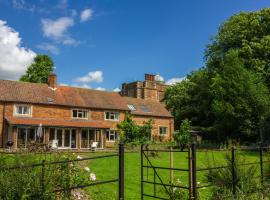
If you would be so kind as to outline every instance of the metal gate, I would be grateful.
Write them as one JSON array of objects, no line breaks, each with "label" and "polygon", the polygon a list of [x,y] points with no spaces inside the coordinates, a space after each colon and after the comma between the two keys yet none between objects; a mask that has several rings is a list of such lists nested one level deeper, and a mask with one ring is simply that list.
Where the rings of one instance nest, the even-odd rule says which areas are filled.
[{"label": "metal gate", "polygon": [[[183,150],[178,147],[170,146],[164,146],[152,147],[148,145],[142,145],[141,148],[141,200],[149,199],[161,199],[165,200],[184,199],[197,199],[196,184],[196,153],[195,144],[191,144],[187,149],[188,150]],[[174,179],[175,177],[174,173],[181,174],[188,177],[186,184]],[[180,161],[178,164],[178,159],[186,159],[187,167],[180,167]],[[163,156],[167,157],[169,153],[169,163],[163,163],[159,157],[159,156]],[[177,158],[177,162],[173,162],[175,158]],[[168,175],[165,174],[169,171]]]}]

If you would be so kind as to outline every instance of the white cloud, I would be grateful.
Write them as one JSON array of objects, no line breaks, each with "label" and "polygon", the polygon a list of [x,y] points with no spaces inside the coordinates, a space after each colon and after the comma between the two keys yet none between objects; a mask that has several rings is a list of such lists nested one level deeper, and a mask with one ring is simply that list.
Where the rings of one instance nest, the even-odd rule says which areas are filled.
[{"label": "white cloud", "polygon": [[84,88],[91,89],[91,86],[85,83],[80,84],[74,83],[76,84],[72,84],[71,86],[80,88]]},{"label": "white cloud", "polygon": [[106,89],[102,87],[97,87],[96,90],[105,91]]},{"label": "white cloud", "polygon": [[7,25],[5,21],[0,20],[0,79],[14,79],[12,80],[18,79],[21,75],[25,73],[26,68],[32,63],[34,58],[37,55],[32,50],[28,49],[25,48],[21,46],[21,39],[18,32],[17,32]]},{"label": "white cloud", "polygon": [[68,6],[68,4],[67,0],[59,0],[59,1],[56,7],[63,10],[66,10]]},{"label": "white cloud", "polygon": [[114,91],[112,92],[118,92],[122,91],[118,88],[116,88],[112,90]]},{"label": "white cloud", "polygon": [[187,77],[183,77],[181,78],[172,78],[168,80],[167,80],[165,84],[168,85],[173,85],[182,81]]},{"label": "white cloud", "polygon": [[59,54],[59,50],[58,47],[52,44],[47,43],[44,43],[37,45],[37,49],[38,47],[39,49],[51,52],[53,54]]},{"label": "white cloud", "polygon": [[60,42],[67,45],[74,45],[77,43],[76,40],[73,39],[68,32],[68,29],[73,26],[74,26],[74,19],[70,17],[61,17],[55,20],[49,19],[42,19],[41,21],[43,33],[45,37],[51,38],[55,40],[56,42]]},{"label": "white cloud", "polygon": [[27,11],[34,12],[36,9],[35,5],[32,5],[25,2],[25,0],[13,0],[11,1],[13,8],[20,10],[24,10]]},{"label": "white cloud", "polygon": [[88,83],[95,82],[99,83],[103,81],[103,72],[101,71],[92,71],[94,72],[90,72],[86,75],[81,77],[76,78],[74,81],[74,82],[83,83]]},{"label": "white cloud", "polygon": [[87,9],[83,10],[80,14],[80,21],[83,22],[90,20],[93,14],[93,10],[91,9]]}]

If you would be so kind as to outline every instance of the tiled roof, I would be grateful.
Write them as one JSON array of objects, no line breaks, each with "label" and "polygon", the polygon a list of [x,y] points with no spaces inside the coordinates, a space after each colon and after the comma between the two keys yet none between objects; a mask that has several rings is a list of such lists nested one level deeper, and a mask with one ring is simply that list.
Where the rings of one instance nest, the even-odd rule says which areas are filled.
[{"label": "tiled roof", "polygon": [[122,98],[126,101],[127,105],[131,105],[134,106],[135,110],[131,111],[132,114],[137,115],[155,116],[166,117],[172,117],[171,113],[167,110],[163,104],[158,101],[154,100],[147,100],[134,98],[128,97],[124,97]]},{"label": "tiled roof", "polygon": [[0,101],[22,102],[27,103],[33,103],[70,106],[77,107],[97,108],[110,109],[123,110],[127,110],[126,104],[122,97],[118,93],[114,92],[110,92],[95,90],[80,88],[64,86],[58,86],[55,91],[49,88],[47,84],[28,83],[24,82],[12,81],[0,80]]},{"label": "tiled roof", "polygon": [[132,114],[139,115],[151,116],[172,117],[170,113],[163,104],[157,101],[153,100],[149,100],[139,99],[127,97],[122,97],[119,93],[80,88],[65,86],[58,86],[56,90],[50,89],[47,84],[29,83],[16,81],[0,80],[0,101],[5,102],[17,102],[24,103],[43,104],[58,105],[74,107],[88,108],[109,109],[114,110],[129,111],[127,104],[135,105],[136,110],[131,112]]},{"label": "tiled roof", "polygon": [[49,126],[54,127],[52,126],[59,127],[73,127],[92,128],[110,128],[111,126],[105,122],[99,121],[93,121],[73,120],[61,120],[57,119],[31,118],[17,118],[11,117],[9,118],[5,118],[8,123],[14,125],[32,125],[37,126],[40,124],[42,124],[42,126]]}]

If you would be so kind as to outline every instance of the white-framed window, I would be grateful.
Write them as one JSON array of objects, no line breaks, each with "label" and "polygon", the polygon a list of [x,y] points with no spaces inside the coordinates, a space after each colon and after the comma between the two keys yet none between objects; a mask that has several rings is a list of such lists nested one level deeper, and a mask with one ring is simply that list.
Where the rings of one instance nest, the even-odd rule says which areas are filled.
[{"label": "white-framed window", "polygon": [[105,120],[118,121],[119,121],[119,112],[114,112],[108,111],[106,112],[105,113]]},{"label": "white-framed window", "polygon": [[15,105],[14,106],[14,115],[18,116],[31,117],[32,113],[32,107],[31,105],[27,105],[17,104]]},{"label": "white-framed window", "polygon": [[168,127],[162,126],[160,126],[159,129],[159,134],[162,135],[166,135],[168,132]]},{"label": "white-framed window", "polygon": [[72,118],[75,119],[88,119],[88,110],[77,109],[73,109],[72,112]]},{"label": "white-framed window", "polygon": [[106,141],[112,142],[116,142],[114,141],[118,140],[118,131],[114,130],[106,130]]}]

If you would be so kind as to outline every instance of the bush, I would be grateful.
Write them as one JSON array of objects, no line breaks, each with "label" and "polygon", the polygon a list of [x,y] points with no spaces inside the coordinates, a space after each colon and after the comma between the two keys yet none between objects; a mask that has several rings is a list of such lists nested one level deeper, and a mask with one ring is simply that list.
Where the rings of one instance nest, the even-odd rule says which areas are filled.
[{"label": "bush", "polygon": [[[61,192],[55,192],[55,190],[62,189],[66,189],[73,186],[89,183],[89,177],[80,167],[78,163],[64,163],[52,165],[47,165],[35,167],[29,167],[25,168],[24,166],[39,163],[41,163],[41,161],[46,159],[46,162],[53,161],[64,161],[73,158],[69,154],[69,158],[65,155],[57,153],[55,154],[42,154],[19,153],[13,154],[1,155],[0,160],[0,165],[2,169],[0,169],[0,199],[3,200],[17,199],[30,200],[34,200],[39,199],[43,200],[60,199],[69,199],[71,195],[71,191]],[[18,166],[18,169],[8,169],[8,167],[12,167],[14,166]]]},{"label": "bush", "polygon": [[212,199],[216,200],[235,199],[244,199],[247,197],[257,199],[253,196],[257,194],[259,190],[260,192],[260,187],[258,177],[258,167],[254,165],[248,165],[238,166],[241,164],[245,164],[245,159],[241,158],[236,155],[235,158],[235,163],[234,168],[235,176],[236,194],[234,197],[232,194],[233,172],[232,163],[232,159],[228,153],[225,157],[226,164],[224,165],[229,167],[214,169],[210,169],[216,167],[213,163],[215,163],[215,160],[212,164],[208,159],[208,168],[210,168],[206,175],[206,179],[214,186],[212,190]]}]

